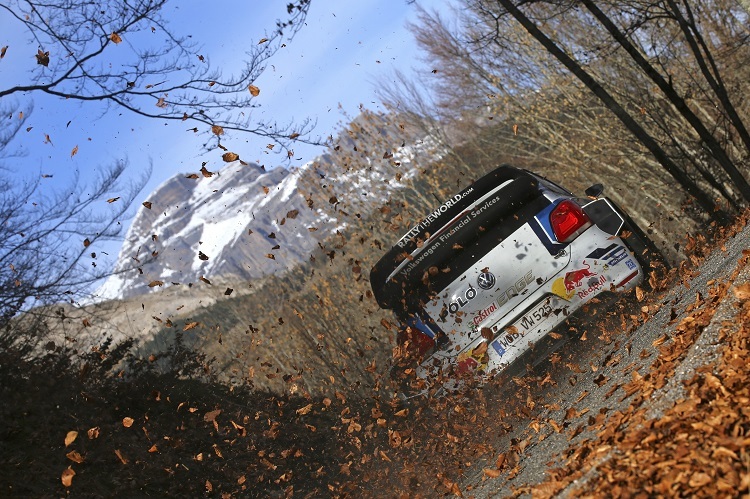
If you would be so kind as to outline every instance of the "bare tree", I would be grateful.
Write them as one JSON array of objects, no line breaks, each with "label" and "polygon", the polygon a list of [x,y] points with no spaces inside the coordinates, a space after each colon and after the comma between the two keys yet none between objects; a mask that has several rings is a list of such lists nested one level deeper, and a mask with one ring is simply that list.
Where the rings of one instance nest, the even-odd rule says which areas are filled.
[{"label": "bare tree", "polygon": [[[250,111],[257,107],[254,99],[260,90],[252,84],[264,70],[266,62],[303,27],[309,7],[309,0],[298,0],[286,6],[287,19],[277,21],[275,28],[263,37],[261,43],[254,39],[239,72],[227,77],[200,53],[200,46],[171,25],[164,12],[169,0],[147,0],[88,2],[73,0],[54,0],[50,2],[31,0],[10,0],[0,2],[0,11],[5,11],[8,18],[22,26],[35,47],[36,65],[24,82],[0,90],[0,103],[15,95],[41,93],[84,102],[97,101],[128,110],[143,117],[192,122],[210,132],[212,126],[266,137],[284,146],[294,139],[303,140],[310,132],[312,124],[308,119],[295,125],[258,122]],[[3,47],[2,51],[28,50],[24,47]]]},{"label": "bare tree", "polygon": [[0,327],[25,307],[48,305],[64,299],[73,302],[86,296],[92,285],[111,272],[111,265],[106,256],[99,253],[100,242],[121,238],[129,206],[145,184],[149,175],[145,174],[137,181],[125,181],[126,162],[122,161],[107,168],[88,186],[76,178],[70,184],[49,194],[42,183],[55,181],[43,174],[32,180],[26,179],[15,180],[12,186],[9,179],[2,179],[0,193]]}]

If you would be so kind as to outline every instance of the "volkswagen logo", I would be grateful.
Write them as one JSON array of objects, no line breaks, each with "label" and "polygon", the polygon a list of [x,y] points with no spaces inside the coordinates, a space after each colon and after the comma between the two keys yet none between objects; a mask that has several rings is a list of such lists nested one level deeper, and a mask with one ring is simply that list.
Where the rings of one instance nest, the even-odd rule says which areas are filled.
[{"label": "volkswagen logo", "polygon": [[478,277],[477,282],[479,287],[485,290],[490,290],[495,286],[496,282],[496,278],[492,273],[488,272],[482,272]]}]

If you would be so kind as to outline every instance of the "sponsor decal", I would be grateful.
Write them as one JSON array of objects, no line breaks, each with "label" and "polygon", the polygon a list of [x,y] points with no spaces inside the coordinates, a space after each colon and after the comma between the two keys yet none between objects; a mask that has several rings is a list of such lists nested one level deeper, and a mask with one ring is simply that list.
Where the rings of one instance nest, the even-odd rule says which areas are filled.
[{"label": "sponsor decal", "polygon": [[396,244],[401,248],[405,246],[412,240],[418,237],[421,233],[424,230],[442,214],[464,197],[474,191],[473,187],[460,194],[455,195],[431,213],[422,221],[407,232]]},{"label": "sponsor decal", "polygon": [[584,298],[603,287],[607,280],[605,276],[601,275],[596,279],[592,279],[589,283],[589,288],[581,290],[577,292],[579,298],[583,299]]},{"label": "sponsor decal", "polygon": [[625,261],[625,265],[631,270],[635,270],[636,269],[636,265],[634,261],[631,259],[629,259]]},{"label": "sponsor decal", "polygon": [[477,290],[470,286],[466,291],[449,305],[448,310],[451,314],[454,314],[464,307],[472,300],[477,296]]},{"label": "sponsor decal", "polygon": [[597,273],[591,272],[590,267],[584,259],[583,264],[587,267],[585,268],[577,269],[566,273],[564,277],[557,278],[553,283],[552,288],[552,292],[558,296],[567,300],[568,300],[575,294],[575,290],[583,285],[584,279],[597,276]]},{"label": "sponsor decal", "polygon": [[462,352],[457,358],[458,373],[464,373],[472,371],[483,371],[487,366],[489,361],[489,357],[487,353],[487,342],[481,342],[478,346],[468,351]]},{"label": "sponsor decal", "polygon": [[508,302],[508,300],[514,297],[519,295],[530,283],[534,281],[533,271],[529,271],[521,278],[516,281],[513,286],[504,291],[498,298],[498,304],[501,306]]},{"label": "sponsor decal", "polygon": [[495,285],[496,281],[495,275],[490,272],[483,272],[478,276],[477,281],[478,285],[481,289],[488,290],[492,289]]},{"label": "sponsor decal", "polygon": [[432,245],[428,248],[420,252],[420,253],[416,258],[412,258],[411,262],[399,273],[404,276],[410,273],[412,269],[416,267],[427,257],[433,254],[436,249],[441,245],[439,240]]},{"label": "sponsor decal", "polygon": [[615,266],[629,255],[625,247],[614,243],[605,248],[597,248],[588,255],[586,258],[602,260],[606,262],[606,266]]},{"label": "sponsor decal", "polygon": [[469,215],[460,221],[447,232],[439,235],[439,241],[443,242],[448,239],[456,233],[463,227],[470,222],[471,218]]},{"label": "sponsor decal", "polygon": [[474,316],[473,320],[473,324],[478,327],[481,323],[485,320],[494,312],[498,309],[497,303],[493,302],[492,304]]}]

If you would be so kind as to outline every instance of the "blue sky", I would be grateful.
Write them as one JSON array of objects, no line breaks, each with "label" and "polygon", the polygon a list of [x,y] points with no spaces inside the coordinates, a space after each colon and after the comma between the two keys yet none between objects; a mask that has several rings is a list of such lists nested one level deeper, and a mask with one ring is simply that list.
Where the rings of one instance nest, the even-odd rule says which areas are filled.
[{"label": "blue sky", "polygon": [[[310,117],[318,123],[313,135],[327,137],[343,119],[339,106],[351,116],[355,116],[360,105],[373,109],[379,108],[374,95],[376,85],[395,68],[408,71],[418,65],[416,43],[404,24],[415,16],[415,7],[404,0],[313,0],[306,25],[292,42],[269,61],[267,70],[254,84],[261,89],[259,118],[285,123]],[[222,166],[220,150],[205,152],[200,145],[207,139],[185,131],[196,125],[145,119],[121,109],[106,110],[103,105],[77,103],[38,94],[18,97],[12,102],[27,104],[33,101],[34,109],[26,124],[30,131],[22,131],[8,149],[22,148],[23,156],[20,160],[5,160],[4,167],[15,173],[54,175],[56,186],[76,170],[88,179],[106,164],[122,159],[129,160],[131,175],[139,175],[152,160],[154,168],[149,182],[137,202],[144,201],[152,190],[175,173],[199,171],[202,162],[208,161],[207,168],[215,170]],[[180,33],[191,34],[214,65],[231,71],[232,63],[240,59],[249,44],[255,44],[285,11],[286,2],[217,1],[209,4],[192,0],[176,2],[169,9],[170,25]],[[0,88],[4,88],[24,77],[23,71],[33,65],[36,49],[5,15],[0,13],[0,46],[8,46],[6,57],[0,61]],[[234,134],[222,139],[223,144],[246,160],[259,162],[270,168],[281,163],[282,158],[266,150],[267,140],[244,134]],[[320,149],[297,144],[292,165],[305,163],[319,153]],[[424,4],[444,7],[445,0],[435,0]],[[71,152],[77,145],[78,153],[71,158]],[[45,143],[45,134],[50,136],[51,143]]]}]

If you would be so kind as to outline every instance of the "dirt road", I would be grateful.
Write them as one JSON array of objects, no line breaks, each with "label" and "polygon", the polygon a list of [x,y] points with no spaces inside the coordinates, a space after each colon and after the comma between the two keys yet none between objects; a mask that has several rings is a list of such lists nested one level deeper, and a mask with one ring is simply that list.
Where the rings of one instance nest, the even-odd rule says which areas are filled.
[{"label": "dirt road", "polygon": [[[699,405],[691,404],[685,385],[697,373],[710,380],[714,376],[724,340],[738,325],[737,288],[750,281],[750,265],[745,265],[750,244],[750,229],[746,227],[725,241],[691,272],[682,272],[669,290],[647,294],[640,302],[613,312],[595,327],[588,327],[581,339],[571,341],[546,364],[535,370],[538,378],[509,380],[488,395],[488,406],[498,409],[498,433],[483,435],[484,443],[497,450],[465,470],[458,488],[464,496],[481,498],[515,496],[558,497],[600,496],[597,481],[605,479],[609,485],[619,484],[614,464],[638,468],[638,450],[656,437],[657,430],[674,418],[664,416],[665,411],[698,410]],[[682,477],[685,487],[717,484],[708,464],[698,462],[695,469],[685,469]],[[673,437],[684,439],[675,452],[686,455],[692,452],[690,432]],[[651,493],[684,493],[687,489],[658,489],[659,483],[647,484],[642,479],[636,487],[651,487]],[[526,398],[520,411],[503,411],[509,400],[517,401]],[[726,492],[735,492],[743,487],[729,481]],[[606,495],[624,492],[625,496],[638,491],[609,489]],[[678,467],[676,461],[661,463],[667,467]],[[739,452],[723,447],[738,460]],[[657,465],[643,458],[643,467]],[[737,479],[749,481],[745,475]]]}]

